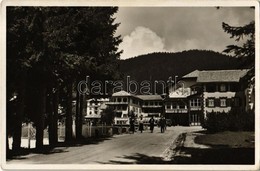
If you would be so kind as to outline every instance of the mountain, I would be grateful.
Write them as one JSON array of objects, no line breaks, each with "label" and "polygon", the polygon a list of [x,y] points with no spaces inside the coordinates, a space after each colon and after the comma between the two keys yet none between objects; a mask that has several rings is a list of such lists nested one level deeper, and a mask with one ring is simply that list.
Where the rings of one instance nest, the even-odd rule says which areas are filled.
[{"label": "mountain", "polygon": [[217,52],[204,50],[191,50],[187,51],[173,53],[161,52],[148,54],[139,56],[132,58],[120,61],[120,69],[124,76],[124,80],[129,75],[131,80],[135,80],[138,82],[145,80],[152,80],[150,81],[159,80],[167,80],[171,75],[173,79],[177,74],[178,78],[179,78],[188,73],[193,71],[197,69],[200,70],[230,69],[238,69],[241,63],[237,58],[231,57]]}]

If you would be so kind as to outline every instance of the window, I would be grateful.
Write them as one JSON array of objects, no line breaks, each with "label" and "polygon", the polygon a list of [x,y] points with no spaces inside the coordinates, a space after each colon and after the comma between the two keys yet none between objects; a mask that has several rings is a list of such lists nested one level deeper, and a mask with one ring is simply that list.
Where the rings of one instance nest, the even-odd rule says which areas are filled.
[{"label": "window", "polygon": [[146,105],[144,106],[148,106],[148,102],[143,103]]},{"label": "window", "polygon": [[220,86],[220,90],[221,92],[225,92],[226,90],[226,85],[225,84],[221,84]]},{"label": "window", "polygon": [[214,107],[214,99],[208,99],[208,107]]},{"label": "window", "polygon": [[181,109],[185,109],[186,107],[186,105],[184,104],[180,104],[179,107]]},{"label": "window", "polygon": [[122,106],[122,110],[126,110],[127,108],[127,106]]},{"label": "window", "polygon": [[210,84],[206,86],[206,92],[215,92],[216,90],[216,86],[212,84]]},{"label": "window", "polygon": [[117,99],[119,103],[120,102],[123,100],[120,98]]},{"label": "window", "polygon": [[191,99],[190,102],[190,106],[193,107],[200,107],[201,106],[200,99]]},{"label": "window", "polygon": [[220,99],[220,107],[226,107],[227,106],[226,101],[228,99]]},{"label": "window", "polygon": [[154,102],[150,102],[150,105],[153,106],[154,104]]},{"label": "window", "polygon": [[167,103],[166,107],[167,109],[171,109],[171,104],[169,103]]},{"label": "window", "polygon": [[127,102],[127,98],[123,98],[123,102]]}]

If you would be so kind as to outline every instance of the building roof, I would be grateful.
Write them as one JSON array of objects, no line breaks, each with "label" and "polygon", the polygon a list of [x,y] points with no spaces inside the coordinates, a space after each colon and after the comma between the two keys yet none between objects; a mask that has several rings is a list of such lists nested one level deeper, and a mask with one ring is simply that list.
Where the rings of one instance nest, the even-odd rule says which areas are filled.
[{"label": "building roof", "polygon": [[87,100],[89,102],[105,102],[109,101],[109,98],[92,98]]},{"label": "building roof", "polygon": [[103,110],[107,108],[107,105],[104,103],[102,103],[100,107],[101,110]]},{"label": "building roof", "polygon": [[139,95],[135,96],[143,100],[162,100],[162,97],[159,95]]},{"label": "building roof", "polygon": [[115,96],[133,96],[131,94],[123,90],[120,91],[112,94],[113,98]]},{"label": "building roof", "polygon": [[198,77],[200,71],[199,70],[195,70],[190,73],[188,73],[188,74],[183,76],[182,78],[194,78]]},{"label": "building roof", "polygon": [[199,71],[198,77],[197,78],[197,82],[199,83],[216,82],[239,82],[241,77],[245,76],[248,71],[249,70],[211,70],[207,71]]},{"label": "building roof", "polygon": [[191,91],[190,88],[178,88],[178,89],[169,93],[169,98],[185,98],[189,96],[191,92],[189,91]]}]

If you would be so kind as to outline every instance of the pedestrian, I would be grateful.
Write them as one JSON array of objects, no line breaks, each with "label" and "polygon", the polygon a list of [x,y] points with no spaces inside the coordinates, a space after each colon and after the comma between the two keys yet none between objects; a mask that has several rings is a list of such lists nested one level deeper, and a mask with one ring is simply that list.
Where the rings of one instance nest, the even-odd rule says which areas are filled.
[{"label": "pedestrian", "polygon": [[164,127],[165,125],[164,131],[166,131],[167,127],[167,122],[165,117],[163,117]]},{"label": "pedestrian", "polygon": [[131,131],[134,135],[135,129],[135,121],[134,117],[131,117],[130,120],[130,133]]},{"label": "pedestrian", "polygon": [[144,123],[143,117],[141,114],[139,121],[139,131],[142,133],[144,129],[144,124],[143,121]]},{"label": "pedestrian", "polygon": [[131,109],[130,120],[129,119],[130,127],[130,133],[131,131],[134,135],[135,129],[135,115],[133,111]]},{"label": "pedestrian", "polygon": [[153,115],[149,121],[150,126],[150,130],[152,134],[153,133],[155,120],[154,121]]},{"label": "pedestrian", "polygon": [[164,133],[165,129],[166,121],[163,116],[162,116],[159,121],[159,122],[161,129],[161,133]]}]

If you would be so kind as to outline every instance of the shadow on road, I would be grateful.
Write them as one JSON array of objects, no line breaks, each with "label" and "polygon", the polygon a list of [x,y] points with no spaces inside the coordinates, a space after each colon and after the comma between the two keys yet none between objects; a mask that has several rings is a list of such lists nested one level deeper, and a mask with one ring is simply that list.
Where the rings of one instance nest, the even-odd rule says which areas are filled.
[{"label": "shadow on road", "polygon": [[56,153],[61,153],[70,152],[66,149],[68,149],[68,147],[76,147],[93,144],[99,145],[98,144],[103,142],[107,140],[110,140],[115,137],[100,137],[98,138],[86,138],[79,140],[73,140],[69,142],[59,142],[53,147],[49,145],[45,145],[40,149],[36,149],[34,148],[30,149],[26,148],[22,148],[18,151],[14,151],[10,150],[7,152],[7,161],[12,159],[19,160],[27,159],[30,157],[27,155],[32,154],[41,154],[48,155]]},{"label": "shadow on road", "polygon": [[118,158],[120,159],[116,160],[111,160],[108,162],[98,162],[101,164],[169,164],[172,162],[165,161],[160,157],[152,156],[148,156],[144,154],[136,153],[130,156],[123,156]]},{"label": "shadow on road", "polygon": [[93,137],[91,138],[84,138],[80,140],[73,140],[69,142],[60,142],[55,146],[58,147],[69,147],[80,146],[94,144],[98,145],[100,143],[104,142],[104,141],[113,139],[115,137],[101,137],[97,138]]},{"label": "shadow on road", "polygon": [[214,146],[214,147],[207,149],[190,148],[184,147],[181,148],[181,153],[179,156],[175,156],[173,162],[173,163],[178,164],[254,164],[254,148],[232,148],[220,146]]},{"label": "shadow on road", "polygon": [[187,148],[183,147],[181,150],[181,155],[178,155],[171,159],[173,160],[167,161],[164,160],[160,157],[152,156],[148,156],[144,154],[136,153],[130,156],[123,156],[118,158],[118,160],[111,160],[108,162],[100,162],[100,164],[254,164],[254,149],[252,148],[223,148],[223,146],[221,147],[217,147],[206,149],[191,148]]}]

